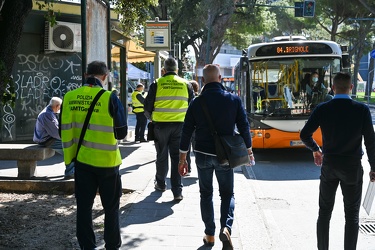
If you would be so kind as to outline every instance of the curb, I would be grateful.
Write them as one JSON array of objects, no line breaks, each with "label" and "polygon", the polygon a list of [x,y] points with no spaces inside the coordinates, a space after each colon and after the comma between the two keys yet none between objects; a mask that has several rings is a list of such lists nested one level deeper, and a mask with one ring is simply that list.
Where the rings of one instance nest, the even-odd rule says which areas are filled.
[{"label": "curb", "polygon": [[10,179],[8,180],[0,180],[0,191],[3,192],[31,193],[55,193],[74,194],[74,180],[60,180],[56,181],[42,180],[18,180]]}]

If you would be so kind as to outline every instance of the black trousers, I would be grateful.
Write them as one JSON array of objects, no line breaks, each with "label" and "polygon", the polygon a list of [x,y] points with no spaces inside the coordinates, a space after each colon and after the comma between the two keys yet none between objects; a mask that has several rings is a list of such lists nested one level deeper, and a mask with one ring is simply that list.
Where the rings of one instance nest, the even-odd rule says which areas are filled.
[{"label": "black trousers", "polygon": [[182,186],[181,177],[178,172],[179,152],[179,145],[183,123],[166,123],[161,122],[155,124],[154,130],[155,136],[155,146],[157,155],[156,160],[156,171],[155,180],[160,187],[166,187],[166,178],[169,170],[168,153],[170,157],[171,166],[170,173],[171,189],[175,197],[182,194]]},{"label": "black trousers", "polygon": [[135,140],[141,140],[145,139],[145,131],[147,124],[147,119],[143,112],[139,113],[136,113],[136,119],[135,136]]},{"label": "black trousers", "polygon": [[93,229],[92,214],[92,209],[94,200],[98,190],[105,213],[104,226],[104,233],[105,249],[119,249],[121,245],[120,227],[119,220],[119,203],[122,192],[121,178],[119,172],[119,167],[115,167],[101,168],[93,167],[77,162],[75,165],[75,193],[77,204],[77,219],[76,223],[77,229],[76,235],[81,249],[96,249],[96,241]]},{"label": "black trousers", "polygon": [[338,186],[340,184],[343,196],[345,216],[345,225],[344,248],[346,250],[355,250],[357,244],[359,225],[359,212],[362,193],[363,175],[363,170],[360,159],[350,159],[342,157],[339,160],[328,157],[324,157],[321,172],[320,181],[319,204],[319,215],[317,223],[317,242],[319,250],[325,250],[329,249],[329,229],[331,216],[335,201],[335,197]]}]

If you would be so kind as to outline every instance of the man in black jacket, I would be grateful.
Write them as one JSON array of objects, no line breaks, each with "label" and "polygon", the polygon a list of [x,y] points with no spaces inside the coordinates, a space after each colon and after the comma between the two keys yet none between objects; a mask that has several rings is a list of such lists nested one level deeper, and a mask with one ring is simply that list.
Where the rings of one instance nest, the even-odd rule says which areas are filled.
[{"label": "man in black jacket", "polygon": [[195,130],[195,146],[194,150],[198,174],[200,197],[201,218],[205,225],[203,241],[206,246],[213,246],[215,242],[215,222],[213,198],[213,174],[217,178],[221,200],[220,211],[220,231],[219,238],[222,242],[223,246],[222,250],[233,250],[233,246],[231,237],[235,206],[234,197],[234,171],[225,164],[220,164],[216,156],[214,139],[206,116],[202,108],[202,100],[204,100],[208,109],[216,130],[219,135],[234,135],[235,126],[243,138],[248,149],[248,153],[251,159],[254,160],[254,156],[252,152],[252,142],[250,132],[250,126],[240,98],[237,96],[226,91],[221,82],[220,68],[217,65],[209,64],[203,68],[203,76],[202,80],[204,85],[200,96],[194,99],[187,111],[182,131],[180,145],[179,172],[183,177],[188,173],[187,154],[189,150],[192,135]]},{"label": "man in black jacket", "polygon": [[[328,249],[329,243],[329,227],[332,211],[334,206],[336,190],[339,184],[340,184],[344,200],[345,222],[345,229],[344,250],[350,250],[356,249],[359,225],[359,212],[362,192],[363,174],[363,169],[361,163],[361,159],[363,154],[362,147],[362,137],[363,137],[371,169],[370,175],[371,181],[375,181],[375,135],[370,112],[368,107],[364,104],[355,101],[350,98],[350,92],[352,89],[351,78],[348,73],[338,73],[334,78],[332,87],[335,94],[334,98],[330,101],[321,104],[316,107],[301,132],[300,137],[303,142],[313,153],[314,161],[317,166],[322,166],[320,180],[319,207],[319,215],[317,223],[317,241],[318,249]],[[323,148],[322,151],[311,136],[320,126],[323,139]]]}]

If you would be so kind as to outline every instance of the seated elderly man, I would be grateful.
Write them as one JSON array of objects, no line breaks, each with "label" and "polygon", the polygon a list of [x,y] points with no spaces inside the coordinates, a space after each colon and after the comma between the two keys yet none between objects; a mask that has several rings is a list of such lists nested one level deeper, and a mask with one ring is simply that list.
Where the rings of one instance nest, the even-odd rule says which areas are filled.
[{"label": "seated elderly man", "polygon": [[[33,141],[39,145],[44,147],[48,147],[53,149],[59,154],[63,155],[63,152],[61,140],[59,133],[59,122],[56,115],[60,110],[62,102],[62,99],[58,97],[52,97],[48,106],[46,106],[39,114],[35,126],[34,132]],[[72,178],[74,175],[74,170],[73,166],[66,166],[65,173],[65,178]]]}]

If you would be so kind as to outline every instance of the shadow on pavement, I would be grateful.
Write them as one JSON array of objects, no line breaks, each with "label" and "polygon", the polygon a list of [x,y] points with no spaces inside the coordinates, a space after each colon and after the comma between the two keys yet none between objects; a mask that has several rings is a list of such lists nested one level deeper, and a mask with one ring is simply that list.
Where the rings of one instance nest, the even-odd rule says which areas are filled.
[{"label": "shadow on pavement", "polygon": [[152,237],[152,233],[146,230],[139,232],[131,230],[131,225],[138,224],[144,224],[146,225],[153,222],[162,220],[170,216],[174,213],[172,207],[178,203],[172,200],[167,202],[158,202],[158,200],[162,195],[163,193],[158,191],[154,191],[144,198],[144,199],[137,202],[131,203],[126,204],[125,206],[120,208],[120,213],[122,218],[120,220],[120,227],[133,233],[130,234],[126,234],[124,238],[127,243],[126,246],[131,249],[138,247],[143,241],[150,240],[150,237]]}]

